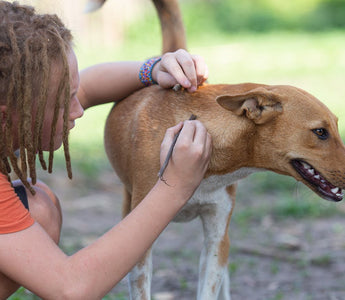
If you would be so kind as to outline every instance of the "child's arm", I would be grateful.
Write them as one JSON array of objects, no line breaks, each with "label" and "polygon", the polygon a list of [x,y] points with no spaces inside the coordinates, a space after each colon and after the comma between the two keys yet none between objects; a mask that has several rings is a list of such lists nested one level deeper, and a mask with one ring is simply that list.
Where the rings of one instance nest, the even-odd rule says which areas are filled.
[{"label": "child's arm", "polygon": [[[79,100],[84,109],[100,104],[117,101],[122,99],[144,86],[139,79],[139,70],[144,62],[113,62],[95,65],[80,72],[80,87],[78,93]],[[162,56],[162,60],[153,67],[152,76],[154,80],[161,86],[165,88],[173,87],[177,82],[192,92],[196,90],[198,85],[202,84],[207,79],[208,73],[207,67],[202,58],[198,56],[193,56],[183,49],[172,53],[167,53]]]},{"label": "child's arm", "polygon": [[[27,288],[42,298],[47,299],[100,299],[123,278],[143,255],[162,231],[191,196],[201,181],[207,168],[211,152],[211,138],[202,124],[197,121],[188,121],[184,124],[174,149],[172,157],[164,175],[171,185],[167,185],[159,180],[150,192],[143,200],[127,217],[92,244],[69,257],[62,252],[37,223],[20,232],[0,235],[0,272]],[[180,124],[168,130],[161,147],[161,161],[164,160],[174,136],[183,125]]]}]

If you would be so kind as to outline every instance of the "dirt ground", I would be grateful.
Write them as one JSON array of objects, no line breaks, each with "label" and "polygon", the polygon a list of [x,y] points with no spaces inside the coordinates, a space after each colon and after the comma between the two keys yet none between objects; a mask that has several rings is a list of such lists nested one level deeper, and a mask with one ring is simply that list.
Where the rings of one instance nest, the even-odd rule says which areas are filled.
[{"label": "dirt ground", "polygon": [[[268,215],[253,219],[246,220],[246,224],[236,223],[230,225],[231,247],[229,269],[231,276],[231,292],[233,300],[267,300],[271,299],[320,300],[345,300],[345,218],[340,215],[325,218],[287,219],[275,220]],[[44,179],[58,191],[64,213],[64,221],[61,244],[65,251],[71,253],[93,241],[121,219],[121,208],[122,186],[114,173],[105,171],[98,179],[97,183],[87,184],[77,174],[71,182],[63,175],[58,177],[54,176]],[[195,299],[198,276],[198,261],[203,241],[201,224],[198,219],[186,224],[171,223],[159,238],[154,247],[152,292],[154,300],[185,300]],[[248,207],[257,203],[271,201],[270,196],[252,196],[245,179],[239,187],[240,194],[235,208],[243,212]],[[125,278],[109,295],[107,299],[128,299],[127,284]],[[345,211],[344,203],[339,208]]]}]

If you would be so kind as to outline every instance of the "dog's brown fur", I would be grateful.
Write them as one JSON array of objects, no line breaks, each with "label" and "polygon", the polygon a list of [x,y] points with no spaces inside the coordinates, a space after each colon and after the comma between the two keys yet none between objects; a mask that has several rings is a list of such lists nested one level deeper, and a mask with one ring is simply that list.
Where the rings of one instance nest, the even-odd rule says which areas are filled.
[{"label": "dog's brown fur", "polygon": [[[337,119],[324,104],[308,93],[295,87],[282,85],[276,86],[250,83],[229,85],[204,85],[194,93],[189,93],[183,90],[177,92],[154,86],[140,90],[116,105],[108,116],[105,133],[105,148],[110,161],[125,187],[124,215],[128,214],[145,196],[155,184],[160,164],[159,159],[160,145],[166,129],[187,118],[194,113],[212,135],[213,149],[211,161],[199,194],[192,199],[175,219],[180,220],[189,220],[201,214],[205,227],[210,228],[206,223],[217,210],[204,209],[203,204],[217,206],[217,199],[203,199],[203,189],[211,194],[212,185],[226,188],[231,205],[217,245],[218,265],[226,266],[229,247],[227,229],[233,208],[236,188],[234,182],[256,170],[268,170],[293,177],[304,183],[323,198],[339,201],[342,197],[340,192],[331,194],[330,190],[336,187],[345,188],[345,149],[337,128]],[[181,19],[173,18],[177,22],[171,22],[171,11],[166,7],[167,3],[176,9],[177,1],[155,0],[163,28],[164,51],[171,51],[178,47],[185,48],[184,31],[169,35],[172,25],[178,23],[174,28],[181,28]],[[205,274],[198,292],[198,299],[215,299],[219,295],[220,287],[226,281],[220,273],[216,276],[210,271],[210,275]],[[329,188],[321,187],[306,179],[294,164],[295,160],[310,165],[317,174],[322,176]],[[143,281],[148,281],[149,277],[138,275],[133,280],[139,289],[145,289]],[[148,297],[149,292],[140,292],[132,296],[144,299]],[[201,273],[207,269],[210,258],[206,258],[206,264],[202,263]],[[141,267],[147,263],[149,255],[144,258]],[[230,299],[225,290],[223,299]],[[211,237],[205,230],[206,239]],[[204,287],[210,282],[211,288]],[[328,136],[323,135],[327,129]]]}]

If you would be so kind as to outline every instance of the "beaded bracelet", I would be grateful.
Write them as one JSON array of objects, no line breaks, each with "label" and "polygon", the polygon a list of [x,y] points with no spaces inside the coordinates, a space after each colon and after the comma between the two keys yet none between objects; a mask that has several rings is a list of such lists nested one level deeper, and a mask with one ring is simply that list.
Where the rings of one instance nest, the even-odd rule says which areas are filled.
[{"label": "beaded bracelet", "polygon": [[150,86],[151,85],[156,84],[158,83],[154,81],[152,77],[152,72],[153,68],[157,62],[158,63],[161,59],[161,57],[153,57],[155,58],[151,58],[145,61],[141,67],[139,73],[139,78],[142,83],[146,86]]}]

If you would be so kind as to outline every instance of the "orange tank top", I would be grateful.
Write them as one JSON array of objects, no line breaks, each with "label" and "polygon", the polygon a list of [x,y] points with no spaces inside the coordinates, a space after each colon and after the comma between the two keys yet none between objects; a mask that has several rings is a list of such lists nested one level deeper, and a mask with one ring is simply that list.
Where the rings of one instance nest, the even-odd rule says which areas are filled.
[{"label": "orange tank top", "polygon": [[27,228],[33,224],[34,220],[31,216],[29,212],[24,206],[19,198],[5,175],[0,173],[0,234],[11,233],[19,231]]}]

